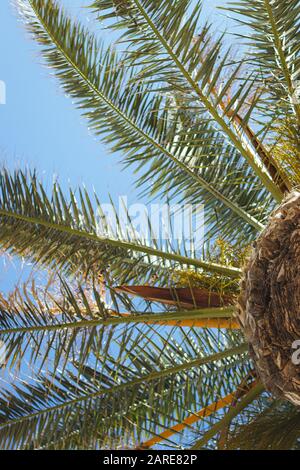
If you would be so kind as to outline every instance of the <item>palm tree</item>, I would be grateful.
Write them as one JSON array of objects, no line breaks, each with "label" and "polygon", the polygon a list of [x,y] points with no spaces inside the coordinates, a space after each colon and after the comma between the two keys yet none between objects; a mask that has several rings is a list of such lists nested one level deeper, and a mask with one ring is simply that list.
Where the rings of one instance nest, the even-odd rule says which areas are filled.
[{"label": "palm tree", "polygon": [[243,25],[245,48],[237,55],[227,46],[228,36],[213,34],[213,25],[201,23],[201,3],[187,0],[97,0],[91,6],[96,19],[119,36],[120,47],[108,47],[64,12],[59,3],[52,0],[17,0],[17,6],[26,27],[39,44],[43,58],[88,121],[90,129],[113,150],[121,151],[126,165],[133,165],[138,172],[137,182],[147,196],[196,204],[205,203],[206,229],[203,253],[144,240],[119,224],[113,234],[96,196],[90,197],[85,189],[65,195],[57,183],[49,195],[36,173],[2,170],[0,184],[1,250],[31,260],[51,278],[41,289],[33,282],[0,299],[1,338],[7,346],[6,369],[10,374],[0,394],[0,446],[7,449],[62,449],[149,448],[153,446],[204,448],[299,448],[300,425],[300,374],[292,359],[294,341],[298,339],[299,282],[298,265],[299,183],[300,107],[297,86],[300,67],[299,0],[240,0],[227,7]]}]

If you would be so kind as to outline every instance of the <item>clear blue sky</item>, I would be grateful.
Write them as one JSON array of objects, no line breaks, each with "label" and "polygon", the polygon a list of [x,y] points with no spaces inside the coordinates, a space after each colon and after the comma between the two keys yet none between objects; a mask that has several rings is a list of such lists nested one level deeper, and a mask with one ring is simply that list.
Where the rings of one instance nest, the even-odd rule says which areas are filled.
[{"label": "clear blue sky", "polygon": [[[26,165],[36,168],[46,181],[51,184],[53,175],[59,175],[59,180],[64,187],[70,184],[74,187],[84,182],[89,190],[94,187],[101,200],[108,201],[108,192],[115,198],[119,195],[127,195],[130,203],[136,202],[137,194],[133,187],[133,179],[130,170],[124,171],[117,156],[110,154],[106,148],[89,134],[86,124],[72,104],[71,100],[66,98],[61,91],[56,80],[49,77],[49,70],[42,66],[38,53],[38,48],[25,32],[12,7],[9,0],[0,0],[0,79],[6,83],[7,105],[0,105],[0,160],[12,168]],[[93,17],[91,11],[81,8],[90,4],[92,0],[60,0],[72,14],[81,18],[84,23],[92,25]],[[225,0],[204,0],[206,16],[216,19],[215,15],[222,15],[214,10],[215,5],[223,5]],[[0,291],[5,290],[15,277],[11,271],[4,271],[0,262]],[[220,16],[215,23],[223,29],[228,21]],[[101,35],[99,26],[94,25]]]}]

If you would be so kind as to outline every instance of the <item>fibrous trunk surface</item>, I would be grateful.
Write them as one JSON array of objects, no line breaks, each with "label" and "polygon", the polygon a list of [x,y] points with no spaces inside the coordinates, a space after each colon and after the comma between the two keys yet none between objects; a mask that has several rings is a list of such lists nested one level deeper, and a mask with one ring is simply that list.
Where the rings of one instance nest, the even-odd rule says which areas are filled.
[{"label": "fibrous trunk surface", "polygon": [[279,208],[274,211],[266,228],[257,240],[244,273],[239,300],[238,316],[250,346],[250,353],[256,365],[257,371],[266,388],[276,396],[286,399],[300,406],[300,367],[293,359],[293,344],[296,340],[300,340],[300,192],[293,192],[287,197]]}]

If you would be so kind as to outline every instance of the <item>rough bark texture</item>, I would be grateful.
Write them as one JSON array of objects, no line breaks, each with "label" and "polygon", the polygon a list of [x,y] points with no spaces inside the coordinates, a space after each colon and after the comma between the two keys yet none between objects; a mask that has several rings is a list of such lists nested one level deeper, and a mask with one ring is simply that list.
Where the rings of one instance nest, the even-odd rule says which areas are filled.
[{"label": "rough bark texture", "polygon": [[286,399],[295,404],[300,406],[300,365],[293,364],[292,356],[295,351],[292,346],[294,341],[300,339],[300,192],[293,192],[287,197],[279,208],[274,211],[266,228],[257,240],[244,273],[239,300],[238,317],[250,346],[250,353],[256,365],[257,371],[266,388],[276,396]]}]

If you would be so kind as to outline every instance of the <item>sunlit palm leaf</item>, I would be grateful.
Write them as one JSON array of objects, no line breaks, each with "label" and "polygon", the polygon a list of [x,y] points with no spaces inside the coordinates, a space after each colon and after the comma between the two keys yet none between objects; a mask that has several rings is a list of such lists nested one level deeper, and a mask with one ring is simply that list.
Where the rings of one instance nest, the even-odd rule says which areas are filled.
[{"label": "sunlit palm leaf", "polygon": [[[160,90],[173,94],[177,92],[185,97],[187,107],[195,103],[193,111],[200,114],[203,107],[210,117],[250,165],[256,174],[277,200],[281,200],[281,192],[266,170],[263,163],[256,159],[243,143],[230,124],[224,117],[224,113],[218,111],[218,105],[236,78],[237,70],[241,69],[239,62],[234,71],[230,73],[228,65],[228,56],[225,52],[223,61],[219,59],[222,47],[222,40],[217,40],[203,62],[203,44],[209,42],[209,38],[204,38],[207,31],[207,26],[199,36],[194,38],[199,31],[199,18],[201,11],[201,2],[193,8],[190,1],[183,0],[176,2],[149,0],[134,0],[127,2],[120,15],[118,6],[113,1],[105,0],[97,0],[92,5],[99,15],[100,19],[109,19],[111,28],[126,28],[125,39],[129,44],[129,50],[128,54],[135,65],[141,66],[142,70],[138,76],[141,80],[157,81],[161,83]],[[252,78],[242,80],[241,85],[226,107],[232,110],[233,116],[237,113],[252,89],[251,83]],[[223,70],[226,69],[227,78],[216,99],[212,100],[211,92],[214,86],[218,81]]]},{"label": "sunlit palm leaf", "polygon": [[123,266],[129,265],[132,269],[147,269],[157,273],[158,267],[157,260],[164,260],[162,266],[171,269],[171,266],[190,265],[238,278],[241,272],[238,268],[220,265],[190,258],[177,252],[164,251],[154,244],[143,245],[136,235],[125,231],[122,239],[117,227],[112,235],[107,233],[108,224],[101,210],[101,206],[96,204],[95,210],[88,195],[80,193],[81,206],[77,204],[74,193],[71,191],[70,200],[66,200],[58,185],[54,185],[52,197],[48,198],[43,187],[37,180],[36,175],[25,175],[20,171],[11,176],[7,171],[2,171],[0,179],[0,200],[1,246],[7,250],[52,267],[64,269],[67,273],[80,271],[85,274],[94,269],[105,271],[109,265],[111,275],[116,281]]},{"label": "sunlit palm leaf", "polygon": [[235,12],[240,15],[236,20],[248,26],[249,34],[243,35],[254,49],[251,59],[263,74],[264,85],[269,93],[274,99],[277,109],[283,111],[285,115],[290,109],[297,116],[298,124],[300,123],[300,104],[297,99],[297,84],[300,77],[300,48],[299,41],[300,35],[299,31],[300,17],[298,0],[291,0],[287,2],[264,0],[253,0],[250,5],[246,0],[240,0],[234,3],[229,2],[228,7],[231,13]]},{"label": "sunlit palm leaf", "polygon": [[[143,166],[149,161],[153,162],[152,172],[157,168],[158,185],[161,186],[167,172],[174,174],[174,187],[176,191],[189,189],[189,194],[199,195],[197,202],[207,202],[208,224],[214,233],[221,219],[229,234],[230,230],[236,230],[236,214],[249,225],[245,230],[253,239],[253,227],[259,231],[263,225],[257,219],[264,218],[264,210],[256,204],[255,199],[264,190],[254,173],[251,177],[246,166],[234,177],[232,185],[226,186],[224,171],[227,176],[239,167],[240,157],[236,157],[232,146],[225,144],[221,133],[217,133],[215,146],[211,146],[211,141],[215,132],[208,118],[203,121],[200,128],[190,136],[191,143],[197,139],[198,161],[194,161],[193,154],[182,152],[183,142],[179,147],[177,142],[174,148],[174,135],[170,138],[169,109],[161,95],[150,93],[149,87],[140,83],[132,85],[131,80],[136,73],[134,69],[128,72],[128,68],[122,57],[109,50],[105,51],[97,42],[95,38],[79,25],[72,23],[53,1],[39,0],[23,0],[19,2],[20,9],[26,20],[26,24],[38,42],[45,46],[43,53],[47,62],[53,67],[68,94],[75,98],[89,120],[91,128],[115,149],[121,150],[127,154],[127,161],[134,161]],[[210,158],[222,154],[224,163],[220,166]],[[241,187],[235,183],[241,179]],[[242,190],[243,184],[249,191]],[[153,85],[153,92],[157,88]]]},{"label": "sunlit palm leaf", "polygon": [[[258,110],[258,119],[260,127],[259,133],[276,157],[278,162],[290,176],[294,183],[299,184],[300,169],[299,164],[299,139],[300,107],[299,92],[300,66],[299,27],[300,23],[299,0],[292,0],[287,2],[264,0],[255,0],[250,3],[245,0],[241,0],[237,2],[229,2],[227,9],[231,12],[237,13],[236,20],[244,26],[241,36],[250,47],[249,54],[248,69],[259,71],[258,83],[264,94],[264,98]],[[281,142],[283,136],[288,136],[289,147],[287,159],[284,154],[284,147],[278,156],[276,149],[276,142]]]}]

